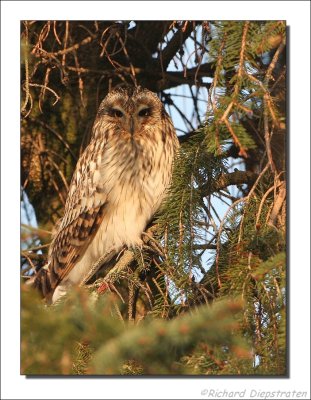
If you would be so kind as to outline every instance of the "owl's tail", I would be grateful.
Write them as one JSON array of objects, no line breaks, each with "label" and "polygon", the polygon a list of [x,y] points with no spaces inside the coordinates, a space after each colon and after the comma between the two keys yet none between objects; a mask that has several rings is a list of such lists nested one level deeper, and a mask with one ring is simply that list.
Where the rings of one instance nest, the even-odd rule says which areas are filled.
[{"label": "owl's tail", "polygon": [[45,267],[42,267],[33,278],[29,279],[26,283],[34,288],[39,292],[42,297],[46,299],[47,303],[50,303],[53,294],[56,286],[56,282],[52,279],[51,278],[50,270]]}]

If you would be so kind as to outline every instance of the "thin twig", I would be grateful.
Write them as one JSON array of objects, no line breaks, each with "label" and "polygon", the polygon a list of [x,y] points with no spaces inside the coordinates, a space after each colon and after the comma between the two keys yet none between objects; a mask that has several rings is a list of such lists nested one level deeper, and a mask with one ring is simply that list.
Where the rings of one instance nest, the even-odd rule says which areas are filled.
[{"label": "thin twig", "polygon": [[21,227],[25,229],[29,230],[33,232],[36,232],[38,234],[50,235],[53,233],[50,231],[46,230],[39,228],[38,228],[28,225],[21,223]]},{"label": "thin twig", "polygon": [[25,49],[24,53],[25,61],[25,84],[24,88],[26,95],[21,111],[23,113],[26,109],[29,99],[30,95],[29,88],[29,73],[28,54],[28,26],[27,21],[24,21],[25,31]]},{"label": "thin twig", "polygon": [[216,247],[216,253],[215,266],[217,279],[218,283],[218,287],[221,288],[222,284],[221,283],[219,271],[219,258],[220,252],[221,238],[221,234],[223,230],[224,225],[226,221],[226,219],[231,210],[235,207],[240,203],[245,201],[246,199],[247,198],[243,197],[234,202],[227,210],[220,224],[217,236]]},{"label": "thin twig", "polygon": [[27,249],[28,252],[31,252],[41,250],[45,248],[47,248],[51,245],[49,244],[51,243],[37,246],[30,248]]},{"label": "thin twig", "polygon": [[55,163],[51,157],[49,157],[49,162],[51,162],[51,163],[54,167],[56,171],[57,171],[63,182],[67,192],[69,191],[69,187],[65,177],[63,173],[60,169],[58,165]]},{"label": "thin twig", "polygon": [[269,163],[271,169],[274,174],[276,173],[276,168],[273,159],[271,147],[271,136],[269,130],[268,110],[267,99],[268,94],[264,94],[263,101],[264,99],[264,111],[263,115],[264,121],[264,135],[266,151]]},{"label": "thin twig", "polygon": [[53,30],[55,38],[59,45],[63,45],[62,44],[59,38],[57,33],[56,28],[57,21],[53,21]]},{"label": "thin twig", "polygon": [[246,151],[247,149],[243,147],[235,133],[232,127],[227,119],[224,120],[224,121],[234,141],[235,145],[239,147],[239,155],[245,158],[249,157],[248,156]]},{"label": "thin twig", "polygon": [[56,99],[52,105],[54,106],[59,100],[60,98],[54,90],[44,85],[40,84],[33,83],[29,83],[29,86],[38,87],[43,88],[49,91],[54,95]]},{"label": "thin twig", "polygon": [[47,54],[51,54],[55,56],[61,55],[65,55],[73,51],[78,49],[79,47],[87,44],[91,42],[94,39],[90,36],[88,36],[79,43],[77,43],[67,48],[65,48],[56,52],[49,53]]},{"label": "thin twig", "polygon": [[49,76],[51,69],[52,68],[48,67],[45,74],[44,84],[41,89],[39,97],[39,108],[41,112],[42,113],[43,113],[41,105],[41,102],[44,100],[45,92],[47,89],[49,81]]},{"label": "thin twig", "polygon": [[[255,191],[255,190],[261,179],[269,168],[269,163],[266,164],[266,165],[259,175],[255,182],[253,186],[246,197],[245,196],[246,204],[245,203],[246,207],[251,198]],[[238,241],[238,243],[240,243],[242,236],[242,232],[245,214],[245,210],[241,218],[240,225]]]},{"label": "thin twig", "polygon": [[285,47],[285,39],[283,39],[283,40],[278,47],[278,48],[275,53],[267,70],[265,75],[264,82],[265,85],[268,85],[269,81],[271,78],[272,73],[275,67],[279,57]]},{"label": "thin twig", "polygon": [[117,31],[116,35],[120,43],[121,43],[124,54],[130,66],[131,74],[133,81],[134,85],[137,86],[137,83],[135,69],[131,61],[130,57],[126,48],[125,43]]},{"label": "thin twig", "polygon": [[239,65],[236,82],[234,86],[234,92],[233,99],[229,104],[225,112],[221,118],[219,122],[220,123],[224,122],[226,121],[233,106],[234,105],[238,95],[240,87],[240,83],[244,70],[244,56],[246,44],[246,38],[249,25],[249,21],[246,21],[244,25],[242,37],[241,48],[240,54]]},{"label": "thin twig", "polygon": [[49,125],[39,119],[33,119],[31,120],[35,123],[38,123],[56,136],[63,144],[70,153],[73,158],[73,160],[77,161],[77,157],[75,155],[72,151],[69,145],[61,135],[54,129]]},{"label": "thin twig", "polygon": [[285,182],[282,182],[281,185],[281,189],[280,187],[279,193],[275,201],[268,221],[268,225],[273,226],[275,225],[275,221],[284,202],[286,197],[286,187]]},{"label": "thin twig", "polygon": [[244,24],[242,36],[240,56],[239,62],[239,66],[237,74],[237,78],[234,87],[233,97],[227,108],[222,116],[218,122],[218,124],[224,123],[229,131],[235,143],[240,149],[239,155],[243,157],[247,158],[247,149],[242,146],[231,125],[228,120],[229,114],[235,105],[236,105],[241,84],[241,80],[245,70],[244,65],[245,53],[246,43],[246,39],[249,26],[249,21],[246,21]]}]

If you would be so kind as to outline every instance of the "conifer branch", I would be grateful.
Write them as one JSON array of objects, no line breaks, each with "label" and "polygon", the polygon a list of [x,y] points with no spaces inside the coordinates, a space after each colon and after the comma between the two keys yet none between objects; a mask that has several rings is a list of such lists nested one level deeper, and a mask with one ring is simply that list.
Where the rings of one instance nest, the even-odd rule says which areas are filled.
[{"label": "conifer branch", "polygon": [[202,197],[206,197],[212,194],[226,188],[231,185],[240,185],[245,184],[252,185],[257,179],[258,175],[250,171],[236,171],[226,174],[221,174],[215,181],[210,184],[205,184],[201,189]]},{"label": "conifer branch", "polygon": [[269,218],[268,225],[275,225],[275,223],[276,219],[285,200],[286,196],[286,187],[285,182],[282,182],[280,186],[279,192],[276,199],[272,210]]},{"label": "conifer branch", "polygon": [[[241,357],[250,360],[250,354],[246,344],[240,337],[232,333],[238,329],[233,317],[243,310],[243,302],[223,301],[215,305],[213,309],[206,307],[199,308],[199,311],[193,314],[187,314],[171,321],[159,320],[154,321],[142,329],[140,325],[127,330],[123,333],[102,345],[96,353],[92,362],[93,372],[97,374],[117,374],[125,359],[135,359],[144,366],[144,373],[151,374],[168,373],[167,367],[177,354],[181,355],[185,354],[201,341],[207,342],[212,346],[218,343],[227,343],[229,349],[235,351],[239,348]],[[160,358],[162,361],[160,365],[158,362],[152,363],[152,360]]]}]

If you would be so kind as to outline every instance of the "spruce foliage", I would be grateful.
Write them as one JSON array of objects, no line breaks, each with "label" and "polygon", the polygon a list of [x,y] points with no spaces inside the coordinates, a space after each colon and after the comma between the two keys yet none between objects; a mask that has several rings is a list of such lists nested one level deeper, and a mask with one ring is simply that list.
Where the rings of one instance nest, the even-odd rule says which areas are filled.
[{"label": "spruce foliage", "polygon": [[[22,47],[28,56],[23,60],[22,73],[32,69],[32,76],[22,84],[24,96],[31,90],[32,105],[24,99],[22,135],[23,186],[35,208],[40,227],[34,231],[25,230],[24,243],[33,237],[36,245],[39,237],[42,246],[22,251],[23,275],[41,267],[46,254],[47,233],[63,206],[64,194],[83,140],[82,126],[86,127],[94,101],[92,86],[97,81],[94,65],[98,62],[114,82],[135,80],[147,87],[160,92],[169,109],[174,106],[172,90],[177,78],[168,69],[166,82],[159,71],[169,66],[168,55],[184,68],[179,78],[192,89],[193,108],[197,110],[197,99],[201,91],[194,92],[193,85],[204,87],[207,101],[205,117],[198,128],[182,136],[180,152],[176,160],[171,188],[160,210],[142,236],[144,244],[142,249],[126,249],[113,264],[102,268],[96,277],[55,306],[47,308],[30,288],[22,283],[22,359],[21,370],[22,374],[73,375],[99,374],[104,375],[285,375],[287,370],[286,293],[286,184],[285,131],[286,26],[283,21],[175,21],[154,27],[154,36],[159,30],[158,44],[165,43],[167,47],[154,47],[155,39],[150,33],[141,54],[138,39],[133,49],[132,39],[136,28],[144,30],[148,22],[137,21],[134,29],[125,22],[115,24],[113,31],[108,22],[89,24],[88,29],[75,32],[71,26],[54,24],[53,46],[51,38],[53,24],[25,22],[22,32]],[[46,87],[59,81],[52,71],[62,72],[66,85],[59,89],[62,107],[50,115],[51,105],[44,101],[45,94],[32,84],[31,77],[44,78]],[[74,42],[80,41],[74,52],[52,49],[58,46],[58,28]],[[155,76],[150,79],[150,65],[144,65],[146,49],[152,55],[157,51],[162,64]],[[185,61],[184,52],[188,40],[192,40],[196,56],[192,69]],[[73,100],[72,93],[78,94],[87,104],[83,109]],[[33,139],[45,153],[29,150]],[[50,201],[47,210],[42,207],[43,192]],[[116,61],[128,65],[126,70],[117,66]],[[86,58],[88,45],[93,58]],[[204,77],[210,78],[210,83],[204,86]],[[70,79],[71,92],[65,77]],[[50,64],[55,66],[47,73]],[[75,60],[75,68],[69,61]]]}]

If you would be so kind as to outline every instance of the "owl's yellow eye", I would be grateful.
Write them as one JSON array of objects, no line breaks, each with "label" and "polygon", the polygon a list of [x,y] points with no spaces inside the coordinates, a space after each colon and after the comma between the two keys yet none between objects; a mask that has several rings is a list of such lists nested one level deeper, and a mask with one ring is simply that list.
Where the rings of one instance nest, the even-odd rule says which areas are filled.
[{"label": "owl's yellow eye", "polygon": [[145,108],[141,110],[140,110],[138,114],[141,117],[146,116],[150,116],[151,114],[151,108]]},{"label": "owl's yellow eye", "polygon": [[109,113],[112,117],[116,117],[119,118],[123,117],[123,115],[122,111],[121,111],[118,109],[112,108]]}]

